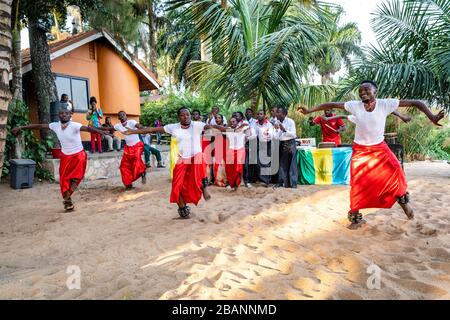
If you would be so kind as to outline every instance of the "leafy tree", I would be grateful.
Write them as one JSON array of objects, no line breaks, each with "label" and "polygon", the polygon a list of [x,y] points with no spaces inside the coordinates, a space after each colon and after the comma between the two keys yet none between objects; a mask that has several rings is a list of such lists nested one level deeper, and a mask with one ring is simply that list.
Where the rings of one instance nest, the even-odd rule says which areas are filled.
[{"label": "leafy tree", "polygon": [[450,31],[450,0],[405,0],[401,2],[397,0],[390,0],[380,5],[377,9],[372,24],[379,43],[379,48],[372,46],[367,50],[367,57],[358,61],[354,72],[344,83],[340,95],[347,93],[355,89],[362,79],[370,78],[378,82],[380,88],[379,92],[380,96],[395,96],[401,98],[413,98],[425,100],[432,104],[450,111],[450,42],[448,38]]}]

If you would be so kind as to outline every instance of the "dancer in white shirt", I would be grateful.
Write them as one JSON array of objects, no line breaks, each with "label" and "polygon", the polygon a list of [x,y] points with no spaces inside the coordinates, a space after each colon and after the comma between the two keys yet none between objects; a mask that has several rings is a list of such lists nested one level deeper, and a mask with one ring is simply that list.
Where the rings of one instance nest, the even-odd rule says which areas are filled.
[{"label": "dancer in white shirt", "polygon": [[409,196],[405,176],[398,160],[384,141],[384,134],[386,117],[400,107],[415,107],[427,115],[431,122],[437,125],[444,116],[443,110],[434,116],[423,102],[416,100],[376,99],[378,87],[373,81],[367,80],[360,83],[359,90],[360,101],[338,102],[324,103],[310,110],[303,107],[299,109],[302,113],[307,114],[333,108],[344,109],[350,113],[349,119],[356,124],[355,135],[351,164],[351,173],[350,210],[347,216],[351,222],[350,229],[357,229],[366,222],[358,210],[368,208],[391,208],[397,200],[409,219],[414,217],[413,210],[409,204]]},{"label": "dancer in white shirt", "polygon": [[213,128],[220,130],[226,130],[225,127],[214,125],[208,125],[202,122],[196,121],[192,121],[190,111],[186,108],[182,106],[177,113],[180,122],[173,124],[168,124],[161,128],[143,128],[136,130],[130,130],[123,133],[127,135],[138,134],[154,133],[158,132],[170,134],[176,138],[179,150],[179,158],[173,170],[172,188],[170,198],[170,203],[177,203],[179,215],[184,218],[188,217],[190,213],[190,208],[187,204],[192,203],[197,205],[203,193],[204,200],[209,200],[211,197],[207,189],[206,168],[202,150],[201,139],[202,131]]},{"label": "dancer in white shirt", "polygon": [[104,132],[96,128],[85,126],[79,123],[71,121],[72,113],[69,109],[64,109],[59,111],[58,115],[60,121],[47,124],[32,124],[11,129],[13,134],[18,134],[21,130],[28,129],[49,129],[55,132],[61,145],[61,151],[59,171],[59,181],[64,207],[66,211],[74,211],[74,206],[71,197],[84,177],[87,163],[87,157],[82,144],[80,131],[90,132],[104,135]]}]

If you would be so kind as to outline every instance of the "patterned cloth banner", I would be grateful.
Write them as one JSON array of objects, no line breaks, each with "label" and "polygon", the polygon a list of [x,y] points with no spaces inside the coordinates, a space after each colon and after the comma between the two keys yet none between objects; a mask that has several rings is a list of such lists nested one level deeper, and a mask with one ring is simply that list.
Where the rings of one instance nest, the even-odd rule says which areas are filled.
[{"label": "patterned cloth banner", "polygon": [[297,159],[299,167],[299,184],[307,185],[318,184],[322,185],[339,184],[349,184],[350,180],[350,164],[352,153],[352,148],[346,147],[340,148],[312,149],[301,149],[297,150]]}]

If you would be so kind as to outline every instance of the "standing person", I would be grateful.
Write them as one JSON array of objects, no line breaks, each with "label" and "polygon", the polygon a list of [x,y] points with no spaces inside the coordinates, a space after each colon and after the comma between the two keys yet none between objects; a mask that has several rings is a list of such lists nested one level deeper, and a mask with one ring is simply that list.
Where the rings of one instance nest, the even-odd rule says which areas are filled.
[{"label": "standing person", "polygon": [[102,129],[105,129],[109,131],[109,132],[104,135],[104,139],[106,139],[108,144],[108,150],[106,151],[110,152],[114,150],[114,145],[116,145],[116,150],[119,151],[121,150],[121,142],[120,138],[116,137],[114,134],[111,129],[115,128],[114,127],[111,122],[111,118],[107,116],[105,119],[105,123],[102,125]]},{"label": "standing person", "polygon": [[277,116],[278,108],[279,107],[275,106],[271,108],[270,113],[271,117],[270,115],[269,122],[273,125],[275,125],[276,124],[278,119]]},{"label": "standing person", "polygon": [[265,116],[264,111],[260,110],[257,114],[257,120],[254,125],[254,126],[258,140],[257,151],[257,175],[259,179],[265,187],[269,186],[273,173],[272,166],[272,139],[274,135],[274,129],[272,125]]},{"label": "standing person", "polygon": [[73,109],[73,104],[71,100],[70,100],[68,95],[64,93],[61,96],[60,102],[68,104],[67,105],[67,110],[71,111],[71,112],[75,111]]},{"label": "standing person", "polygon": [[[146,183],[146,166],[142,160],[142,156],[144,149],[144,144],[139,138],[138,134],[132,134],[130,135],[125,135],[125,145],[123,154],[120,165],[120,169],[122,181],[127,190],[133,188],[132,183],[141,177],[143,185]],[[119,111],[118,116],[120,123],[116,124],[113,129],[124,134],[127,130],[131,130],[143,128],[143,126],[134,120],[128,120],[125,111]]]},{"label": "standing person", "polygon": [[[227,183],[225,169],[226,142],[226,140],[221,132],[217,132],[216,130],[212,130],[211,133],[213,136],[214,147],[212,152],[213,162],[213,177],[214,185],[221,187],[225,187]],[[227,127],[224,124],[224,116],[218,113],[215,117],[215,121],[216,125]]]},{"label": "standing person", "polygon": [[165,125],[163,128],[144,128],[125,132],[125,134],[140,134],[160,132],[166,132],[176,138],[179,150],[179,157],[173,171],[172,188],[170,198],[170,203],[177,203],[179,215],[183,218],[187,218],[190,213],[190,208],[187,204],[192,203],[197,205],[202,195],[208,201],[211,197],[207,189],[207,184],[204,159],[202,151],[201,140],[202,131],[214,128],[220,130],[226,130],[225,127],[214,125],[208,125],[202,122],[191,120],[191,114],[187,108],[181,107],[177,112],[179,123]]},{"label": "standing person", "polygon": [[[89,109],[86,115],[86,119],[89,120],[89,126],[97,128],[101,128],[101,120],[103,116],[103,114],[102,109],[98,106],[97,101],[97,100],[93,95],[90,99],[90,104]],[[102,154],[102,145],[101,138],[100,134],[99,134],[95,132],[91,132],[91,152],[95,154],[95,141],[97,141],[98,152]]]},{"label": "standing person", "polygon": [[243,166],[245,162],[245,148],[246,136],[251,134],[249,125],[242,123],[234,116],[230,120],[230,128],[225,132],[227,145],[226,149],[225,166],[226,177],[230,188],[236,191],[241,183],[241,178],[243,174]]},{"label": "standing person", "polygon": [[55,133],[61,145],[61,151],[59,171],[59,180],[61,192],[63,199],[64,208],[67,212],[75,209],[72,201],[71,196],[77,188],[84,177],[87,163],[87,157],[82,144],[80,131],[93,132],[103,136],[103,132],[95,128],[84,126],[82,124],[70,121],[72,113],[67,109],[63,109],[58,112],[59,121],[48,124],[33,124],[22,126],[12,129],[12,133],[16,134],[25,129],[50,129]]},{"label": "standing person", "polygon": [[244,172],[243,174],[244,184],[247,188],[253,188],[252,183],[256,182],[257,170],[257,141],[256,132],[254,128],[255,121],[256,121],[253,117],[253,112],[251,108],[247,108],[245,114],[245,119],[244,114],[240,111],[235,112],[235,116],[239,124],[240,125],[245,124],[249,124],[249,130],[250,134],[246,135]]},{"label": "standing person", "polygon": [[314,118],[310,117],[309,122],[310,126],[320,125],[322,134],[322,142],[334,142],[337,148],[341,143],[341,138],[340,134],[347,129],[344,122],[341,119],[331,120],[326,119],[335,116],[332,109],[328,110],[324,110],[324,116],[317,116]]},{"label": "standing person", "polygon": [[[158,128],[163,127],[162,118],[160,115],[157,120],[154,123],[154,127]],[[161,143],[161,133],[159,132],[156,133],[157,139],[157,145],[160,145]]]},{"label": "standing person", "polygon": [[[216,116],[220,114],[220,108],[217,106],[213,106],[206,122],[207,124],[216,125],[217,125],[216,120]],[[222,117],[223,118],[223,122],[226,126],[227,125],[227,121],[226,119]]]},{"label": "standing person", "polygon": [[277,112],[277,121],[274,126],[276,131],[275,134],[276,138],[280,140],[279,153],[279,163],[278,180],[275,187],[297,188],[298,176],[298,169],[296,153],[297,153],[295,140],[297,136],[295,122],[291,119],[287,117],[288,113],[286,107],[278,107]]},{"label": "standing person", "polygon": [[194,121],[198,121],[203,122],[202,116],[200,111],[198,109],[194,109],[192,112],[192,120]]},{"label": "standing person", "polygon": [[423,102],[416,100],[376,99],[378,88],[375,82],[367,80],[360,83],[359,90],[360,101],[338,102],[333,102],[322,104],[310,110],[300,108],[301,112],[305,114],[333,108],[344,109],[351,114],[350,119],[356,124],[351,165],[351,173],[350,209],[348,216],[351,223],[348,228],[356,229],[366,222],[358,210],[368,208],[391,208],[395,202],[399,203],[408,218],[413,219],[413,210],[409,203],[409,197],[405,176],[398,160],[384,141],[385,122],[388,115],[401,107],[415,107],[424,113],[435,124],[440,126],[439,122],[444,116],[443,110],[434,116]]},{"label": "standing person", "polygon": [[257,120],[258,119],[255,119],[253,111],[251,108],[247,108],[245,112],[245,116],[247,121],[252,128],[255,124]]}]

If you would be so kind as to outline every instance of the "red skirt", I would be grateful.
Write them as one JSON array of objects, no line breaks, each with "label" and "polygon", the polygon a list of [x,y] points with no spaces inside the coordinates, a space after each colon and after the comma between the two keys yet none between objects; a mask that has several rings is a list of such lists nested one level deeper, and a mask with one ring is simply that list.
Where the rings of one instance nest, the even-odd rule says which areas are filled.
[{"label": "red skirt", "polygon": [[[76,179],[77,181],[77,186],[79,185],[84,177],[86,169],[87,163],[87,157],[86,152],[83,150],[75,154],[70,155],[66,155],[61,152],[60,157],[59,177],[61,193],[63,197],[66,192],[70,190],[71,180]],[[70,195],[73,193],[71,191]]]},{"label": "red skirt", "polygon": [[379,144],[372,146],[365,146],[354,143],[351,161],[351,180],[350,203],[351,211],[355,211],[366,208],[391,208],[398,198],[406,194],[407,186],[405,175],[397,158],[389,148],[385,142]]},{"label": "red skirt", "polygon": [[185,159],[186,158],[179,158],[173,170],[172,188],[170,198],[170,203],[178,203],[181,196],[186,204],[191,203],[197,205],[202,196],[202,179],[205,178],[206,172],[206,167],[204,162],[203,153],[198,153],[193,157]]},{"label": "red skirt", "polygon": [[323,142],[334,142],[336,147],[340,145],[341,143],[341,139],[340,135],[338,135],[334,138],[325,138],[324,137]]},{"label": "red skirt", "polygon": [[225,138],[221,135],[216,135],[214,142],[214,185],[221,187],[226,187],[226,183],[225,158],[226,154],[227,142]]},{"label": "red skirt", "polygon": [[243,165],[245,161],[245,148],[236,150],[230,149],[227,150],[225,169],[228,182],[231,187],[234,188],[239,186],[241,182],[241,175],[243,171]]},{"label": "red skirt", "polygon": [[144,145],[141,141],[136,144],[132,146],[125,145],[123,155],[121,160],[120,169],[122,180],[125,186],[129,186],[136,180],[140,178],[145,171],[146,167],[142,159],[142,154],[144,150]]}]

